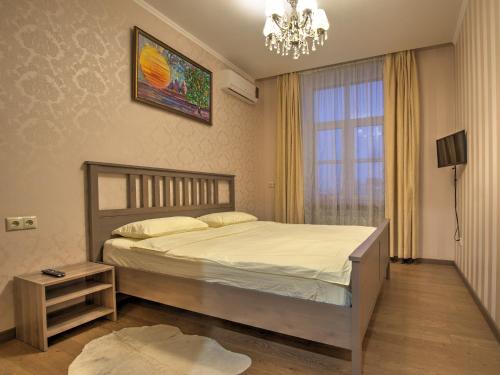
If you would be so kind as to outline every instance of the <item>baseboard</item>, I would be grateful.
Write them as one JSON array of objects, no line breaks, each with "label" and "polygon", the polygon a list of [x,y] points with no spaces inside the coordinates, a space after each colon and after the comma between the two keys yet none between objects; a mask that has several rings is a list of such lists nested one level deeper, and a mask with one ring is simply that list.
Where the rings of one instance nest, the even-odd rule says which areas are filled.
[{"label": "baseboard", "polygon": [[455,266],[455,262],[452,260],[435,259],[425,258],[417,258],[416,260],[418,263],[431,264],[446,265],[451,266]]},{"label": "baseboard", "polygon": [[0,343],[8,341],[15,338],[16,336],[16,329],[14,328],[9,329],[4,331],[0,331]]},{"label": "baseboard", "polygon": [[467,279],[455,262],[454,265],[457,271],[472,297],[479,308],[483,316],[490,328],[499,343],[500,343],[500,330],[499,328],[479,298]]}]

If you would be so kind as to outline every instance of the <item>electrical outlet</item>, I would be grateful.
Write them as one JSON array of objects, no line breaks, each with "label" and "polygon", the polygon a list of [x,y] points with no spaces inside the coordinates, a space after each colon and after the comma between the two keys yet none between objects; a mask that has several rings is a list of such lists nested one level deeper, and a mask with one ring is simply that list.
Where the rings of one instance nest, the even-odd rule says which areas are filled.
[{"label": "electrical outlet", "polygon": [[36,216],[26,216],[22,217],[7,217],[5,220],[6,226],[6,230],[9,231],[25,230],[36,229],[38,224]]},{"label": "electrical outlet", "polygon": [[25,230],[32,229],[36,229],[37,227],[37,217],[35,216],[25,216],[27,217],[23,217],[23,225]]},{"label": "electrical outlet", "polygon": [[275,182],[271,181],[269,182],[268,183],[268,188],[275,188]]},{"label": "electrical outlet", "polygon": [[24,224],[23,217],[7,217],[5,220],[6,226],[6,230],[8,231],[12,231],[23,230],[24,228]]}]

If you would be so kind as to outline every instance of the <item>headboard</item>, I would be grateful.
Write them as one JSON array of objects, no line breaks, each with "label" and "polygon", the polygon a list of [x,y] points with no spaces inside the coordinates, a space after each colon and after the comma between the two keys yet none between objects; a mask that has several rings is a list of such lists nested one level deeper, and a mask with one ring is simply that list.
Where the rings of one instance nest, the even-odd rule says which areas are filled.
[{"label": "headboard", "polygon": [[[88,253],[90,261],[102,261],[102,250],[104,242],[111,237],[111,231],[126,223],[153,218],[173,216],[190,216],[195,217],[214,212],[231,211],[235,210],[235,198],[234,175],[218,174],[175,170],[115,164],[86,161],[84,165],[86,170],[86,188],[88,227],[89,239],[88,243],[89,249]],[[100,194],[100,177],[109,175],[122,177],[126,186],[126,201],[123,208],[101,209],[99,200]],[[219,188],[222,183],[227,184],[227,202],[220,202]]]}]

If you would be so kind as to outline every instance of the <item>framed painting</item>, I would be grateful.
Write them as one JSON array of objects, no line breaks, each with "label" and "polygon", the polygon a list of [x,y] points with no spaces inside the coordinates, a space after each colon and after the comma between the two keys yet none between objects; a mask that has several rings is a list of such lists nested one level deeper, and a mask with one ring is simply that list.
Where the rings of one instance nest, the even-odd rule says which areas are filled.
[{"label": "framed painting", "polygon": [[201,122],[208,125],[212,125],[212,72],[203,67],[136,26],[133,33],[133,74],[132,95],[134,100],[179,114]]}]

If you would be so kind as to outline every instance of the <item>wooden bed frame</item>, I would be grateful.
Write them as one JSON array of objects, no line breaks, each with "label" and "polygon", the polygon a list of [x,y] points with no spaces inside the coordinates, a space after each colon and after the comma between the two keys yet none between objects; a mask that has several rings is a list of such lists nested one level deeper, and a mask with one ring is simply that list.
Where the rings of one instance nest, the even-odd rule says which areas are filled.
[{"label": "wooden bed frame", "polygon": [[[122,267],[116,267],[117,283],[117,292],[236,322],[351,350],[352,375],[362,374],[362,342],[384,280],[389,278],[389,228],[387,220],[349,256],[352,263],[351,282],[352,306],[342,306],[306,300],[200,281]],[[235,179],[233,175],[214,174],[93,162],[85,162],[86,172],[89,240],[89,260],[102,263],[102,248],[105,241],[110,238],[113,229],[130,222],[159,217],[182,215],[195,217],[214,212],[231,211],[235,209]],[[127,181],[127,207],[122,209],[99,209],[99,176],[110,174],[125,176]],[[219,186],[225,182],[228,187],[228,202],[220,202]]]}]

